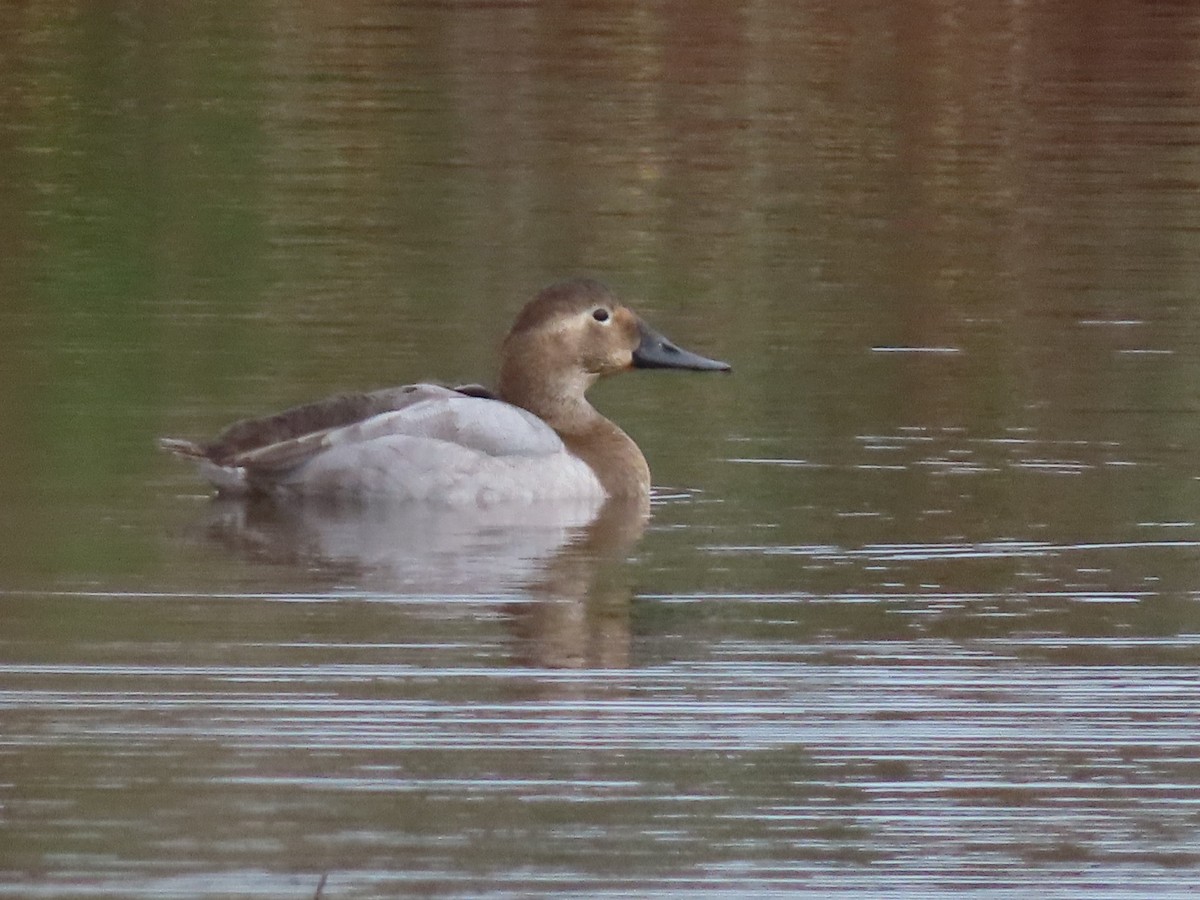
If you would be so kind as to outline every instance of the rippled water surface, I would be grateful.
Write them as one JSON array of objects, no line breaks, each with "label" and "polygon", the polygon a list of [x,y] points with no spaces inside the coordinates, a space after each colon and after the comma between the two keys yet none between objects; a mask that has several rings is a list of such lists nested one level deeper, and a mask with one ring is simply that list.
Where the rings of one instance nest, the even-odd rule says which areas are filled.
[{"label": "rippled water surface", "polygon": [[[809,896],[1194,897],[1200,890],[1200,154],[1200,14],[1187,4],[924,3],[377,3],[11,4],[0,10],[0,835],[0,897]],[[680,344],[734,363],[732,376],[640,372],[597,387],[591,397],[641,443],[656,476],[652,519],[620,506],[456,513],[416,509],[286,509],[211,501],[192,472],[153,450],[157,435],[207,436],[231,420],[331,393],[420,379],[489,380],[497,344],[522,300],[546,282],[576,272],[601,277]]]}]

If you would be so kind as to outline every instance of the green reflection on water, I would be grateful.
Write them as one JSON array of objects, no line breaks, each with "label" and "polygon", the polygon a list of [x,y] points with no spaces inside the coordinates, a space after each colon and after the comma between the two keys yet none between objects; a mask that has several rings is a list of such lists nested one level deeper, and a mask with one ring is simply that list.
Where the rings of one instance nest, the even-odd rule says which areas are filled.
[{"label": "green reflection on water", "polygon": [[[929,477],[931,460],[910,452],[894,478],[858,470],[882,461],[863,440],[917,429],[981,439],[1082,440],[1082,449],[1040,448],[1092,466],[1193,444],[1191,343],[1195,334],[1195,211],[1177,198],[1197,159],[1191,126],[1178,118],[1196,91],[1174,54],[1124,56],[1112,73],[1086,55],[1076,84],[1058,52],[1070,29],[1051,15],[958,6],[932,29],[909,28],[895,12],[737,5],[693,18],[674,9],[598,4],[582,19],[539,7],[515,14],[482,6],[431,10],[363,4],[356,15],[197,3],[184,10],[61,4],[8,12],[2,192],[12,231],[0,403],[9,424],[0,477],[27,525],[47,497],[145,506],[189,483],[151,448],[158,433],[208,434],[232,418],[342,390],[426,378],[486,380],[511,312],[542,282],[574,271],[604,276],[679,341],[734,361],[733,379],[632,378],[597,389],[596,400],[644,444],[660,485],[702,488],[742,527],[766,523],[809,541],[1034,535],[1045,483],[1015,469],[1008,451],[975,453],[994,472],[959,481]],[[1132,518],[1186,519],[1189,497],[1170,480],[1100,492],[1060,508],[1062,530],[1124,528]],[[1101,52],[1119,38],[1143,49],[1190,41],[1140,19],[1120,32],[1100,13],[1082,24]],[[54,545],[74,569],[102,557],[106,539],[66,529]],[[727,462],[732,457],[765,457],[845,468],[835,479],[804,470]],[[1174,141],[1147,141],[1146,122],[1178,130]],[[840,515],[876,514],[869,528],[847,529]],[[1143,84],[1099,99],[1094,84]],[[881,353],[915,346],[956,352],[924,355]]]}]

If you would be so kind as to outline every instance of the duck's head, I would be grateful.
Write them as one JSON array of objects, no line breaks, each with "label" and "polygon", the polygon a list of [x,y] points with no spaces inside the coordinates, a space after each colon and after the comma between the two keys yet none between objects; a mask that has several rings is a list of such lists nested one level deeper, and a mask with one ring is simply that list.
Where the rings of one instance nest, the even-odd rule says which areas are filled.
[{"label": "duck's head", "polygon": [[584,392],[598,378],[635,368],[667,368],[718,371],[729,371],[730,365],[684,350],[645,323],[633,311],[621,304],[607,287],[591,279],[573,279],[549,285],[523,308],[503,344],[499,392],[508,400],[525,406],[525,399],[550,391],[561,399],[581,399]]}]

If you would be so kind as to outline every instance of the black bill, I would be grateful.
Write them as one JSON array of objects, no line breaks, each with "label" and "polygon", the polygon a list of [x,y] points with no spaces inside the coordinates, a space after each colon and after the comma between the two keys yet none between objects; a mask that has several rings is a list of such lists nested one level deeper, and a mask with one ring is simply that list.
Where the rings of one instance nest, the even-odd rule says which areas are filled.
[{"label": "black bill", "polygon": [[728,363],[708,358],[679,347],[667,338],[644,323],[639,322],[640,343],[633,353],[634,368],[666,368],[715,371],[728,371],[732,369]]}]

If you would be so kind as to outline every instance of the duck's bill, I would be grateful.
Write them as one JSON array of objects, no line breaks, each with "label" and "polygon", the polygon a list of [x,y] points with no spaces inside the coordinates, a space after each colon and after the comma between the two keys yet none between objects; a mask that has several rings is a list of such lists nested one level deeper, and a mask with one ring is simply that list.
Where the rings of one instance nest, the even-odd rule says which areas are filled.
[{"label": "duck's bill", "polygon": [[679,347],[663,335],[643,323],[639,323],[640,342],[633,354],[634,368],[666,368],[715,371],[728,371],[732,368],[728,363],[708,358]]}]

